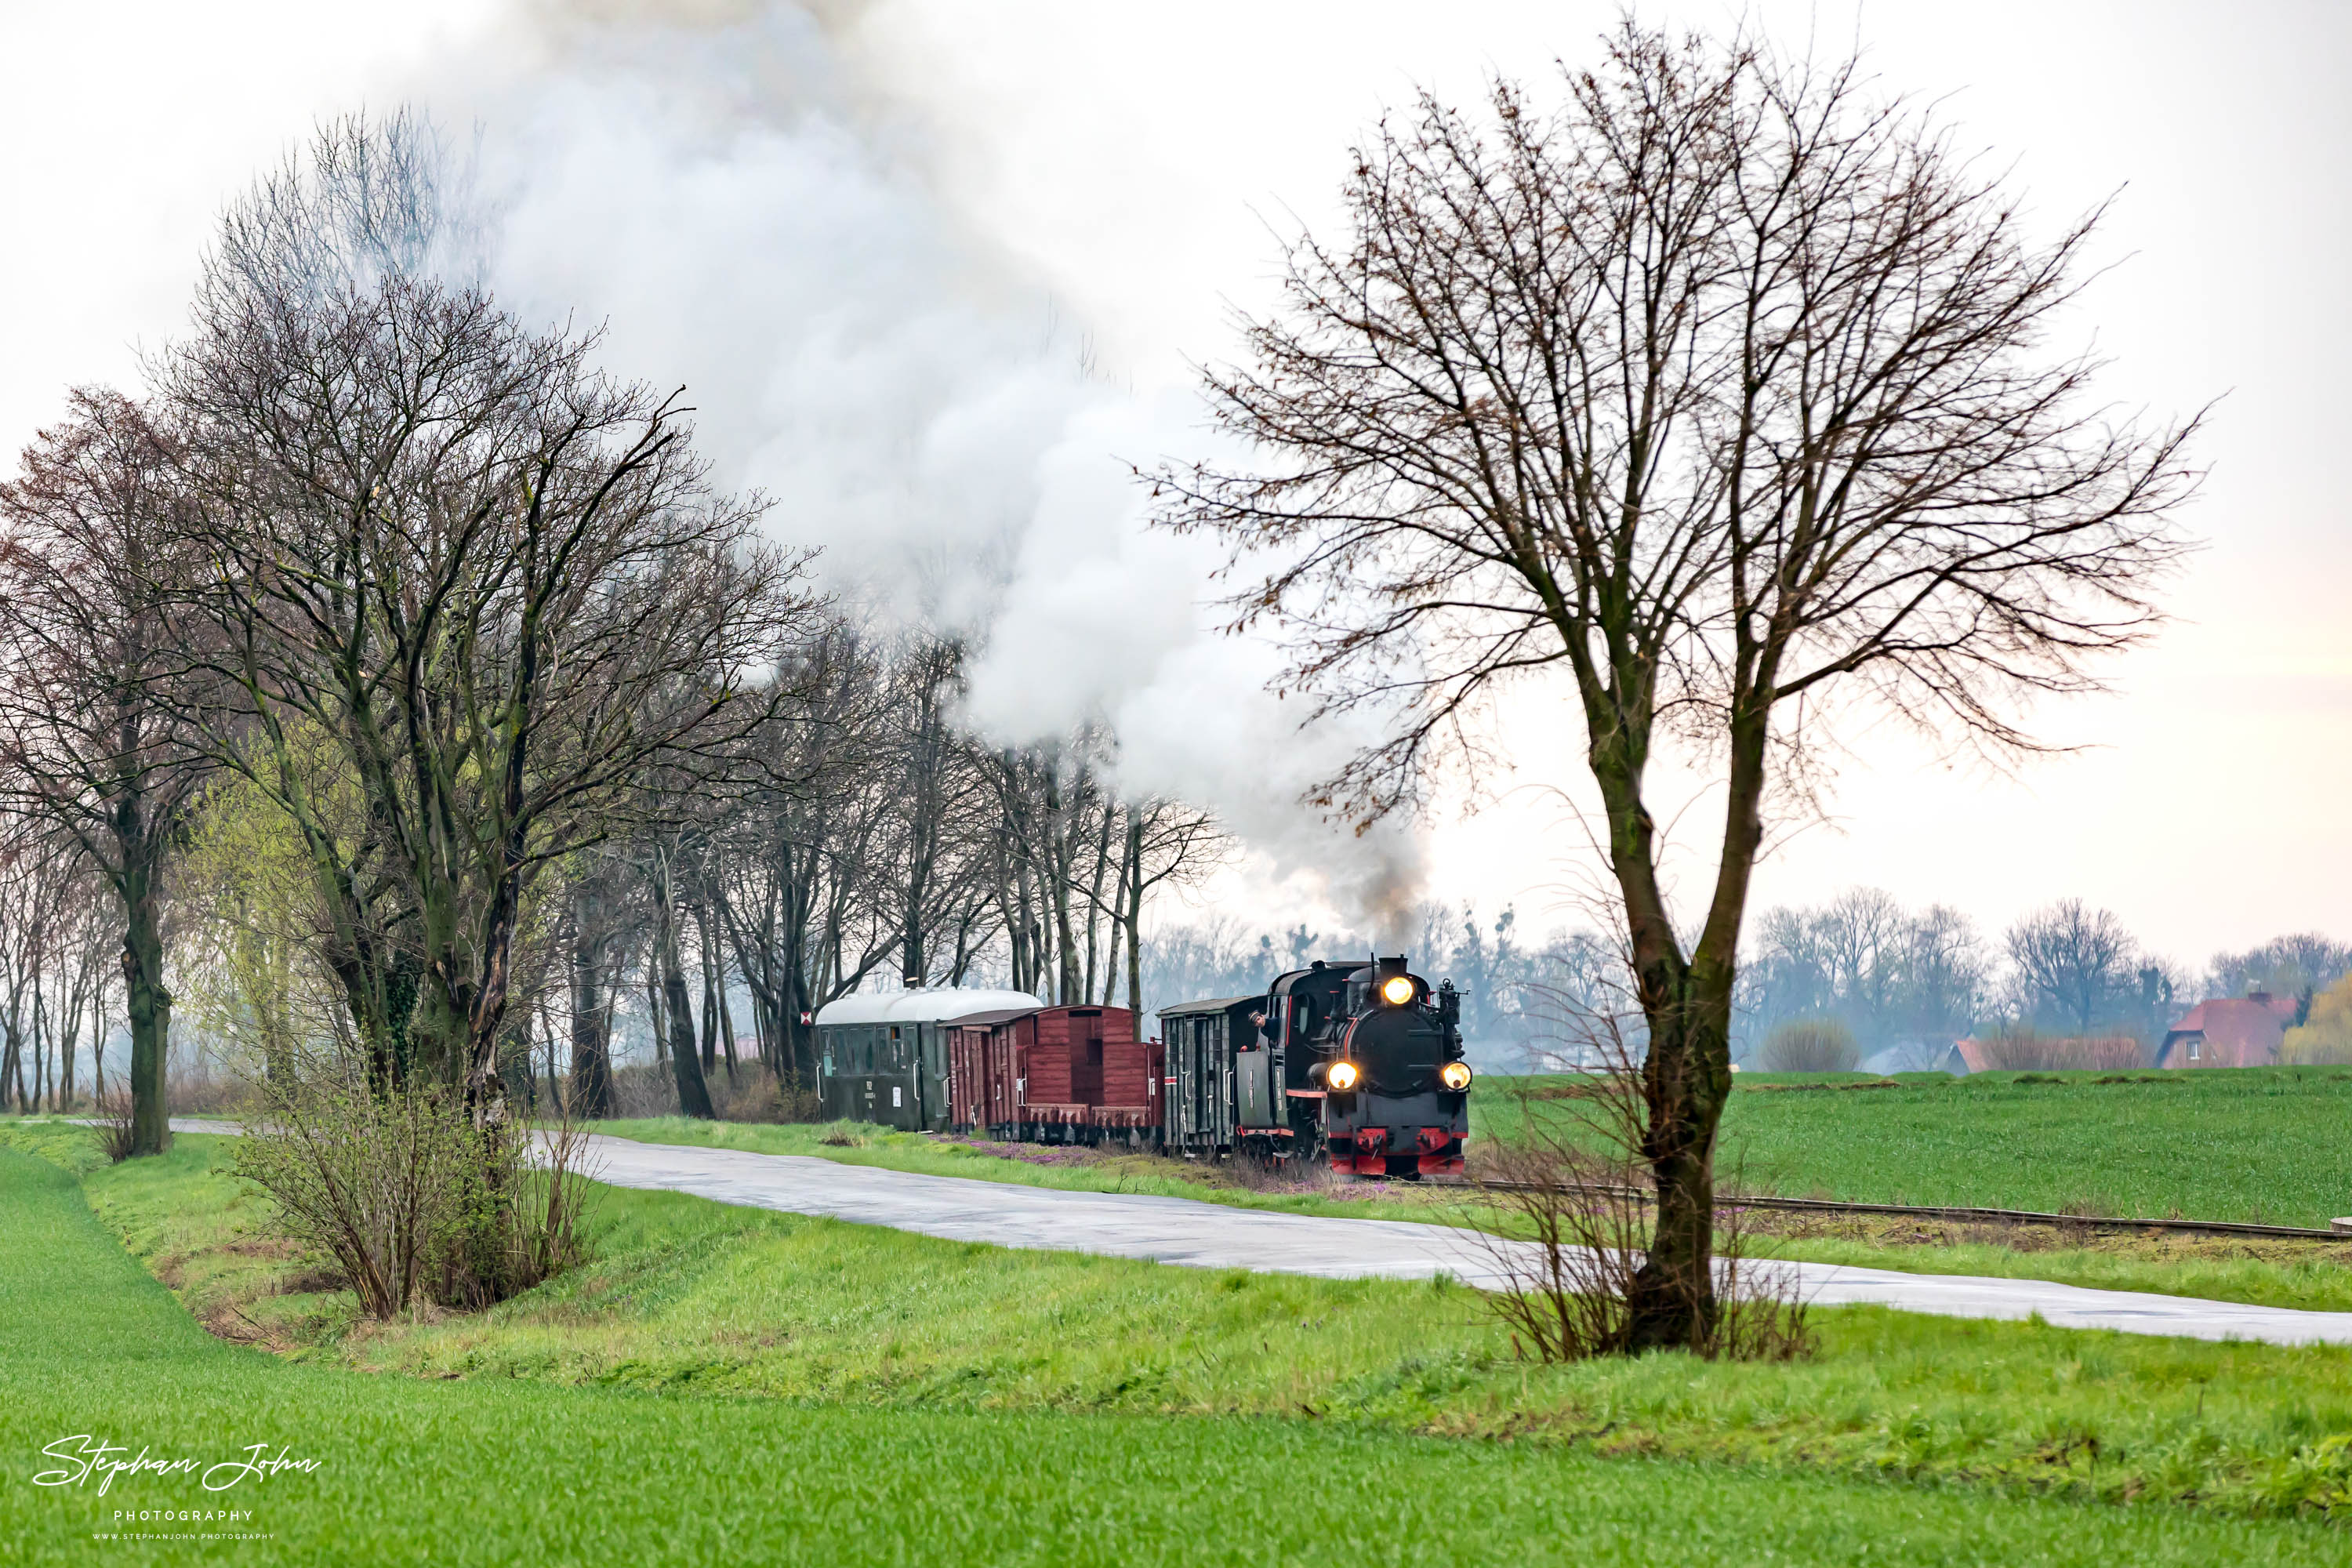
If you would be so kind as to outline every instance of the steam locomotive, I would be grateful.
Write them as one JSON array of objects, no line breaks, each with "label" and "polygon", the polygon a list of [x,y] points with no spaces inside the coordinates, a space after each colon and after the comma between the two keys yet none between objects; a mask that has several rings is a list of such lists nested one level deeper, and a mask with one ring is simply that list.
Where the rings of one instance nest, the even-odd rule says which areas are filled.
[{"label": "steam locomotive", "polygon": [[1337,1173],[1411,1178],[1461,1172],[1472,1070],[1462,1058],[1459,996],[1450,982],[1433,991],[1400,956],[1370,961],[1318,962],[1276,978],[1265,995],[1197,1002],[1160,1010],[1166,1054],[1163,1142],[1172,1150],[1197,1154],[1233,1150],[1278,1160],[1326,1160]]},{"label": "steam locomotive", "polygon": [[1433,990],[1399,957],[1316,963],[1276,978],[1264,994],[1192,1002],[1160,1010],[1162,1040],[1139,1040],[1130,1011],[1107,1006],[1045,1006],[1017,994],[940,988],[840,999],[816,1015],[820,1093],[827,1114],[919,1130],[971,1132],[1009,1141],[1097,1143],[1117,1141],[1203,1159],[1236,1153],[1278,1162],[1324,1162],[1340,1174],[1412,1179],[1462,1171],[1471,1069],[1462,1059],[1459,995],[1449,982]]}]

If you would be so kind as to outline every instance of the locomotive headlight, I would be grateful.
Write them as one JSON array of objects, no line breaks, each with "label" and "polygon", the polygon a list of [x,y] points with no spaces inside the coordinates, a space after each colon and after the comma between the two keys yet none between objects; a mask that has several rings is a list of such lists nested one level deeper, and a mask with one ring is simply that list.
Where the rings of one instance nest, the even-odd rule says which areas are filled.
[{"label": "locomotive headlight", "polygon": [[1331,1063],[1325,1079],[1330,1089],[1336,1092],[1348,1092],[1355,1089],[1360,1082],[1360,1073],[1359,1068],[1351,1062],[1343,1060]]},{"label": "locomotive headlight", "polygon": [[1458,1092],[1468,1089],[1473,1078],[1472,1068],[1465,1062],[1457,1060],[1444,1063],[1439,1073],[1440,1083],[1446,1089]]},{"label": "locomotive headlight", "polygon": [[1381,995],[1390,1005],[1400,1006],[1407,1005],[1414,998],[1415,985],[1410,977],[1401,974],[1388,978],[1381,987]]}]

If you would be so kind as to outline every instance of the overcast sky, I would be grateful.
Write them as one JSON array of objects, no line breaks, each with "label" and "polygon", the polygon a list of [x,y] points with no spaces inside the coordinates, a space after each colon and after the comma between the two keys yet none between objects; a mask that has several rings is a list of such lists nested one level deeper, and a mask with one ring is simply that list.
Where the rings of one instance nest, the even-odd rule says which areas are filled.
[{"label": "overcast sky", "polygon": [[[1228,352],[1227,310],[1264,299],[1276,231],[1328,220],[1350,138],[1419,85],[1468,97],[1490,71],[1539,77],[1555,56],[1582,58],[1614,6],[1458,0],[886,0],[827,5],[822,30],[737,0],[539,6],[416,0],[397,7],[217,0],[205,5],[6,2],[0,26],[0,439],[11,450],[57,408],[70,382],[136,382],[136,353],[182,319],[186,292],[213,215],[320,116],[406,97],[530,169],[600,148],[540,206],[575,216],[541,226],[524,291],[572,287],[642,374],[698,377],[712,417],[746,420],[755,479],[805,471],[729,398],[765,340],[664,312],[604,253],[631,250],[629,214],[658,214],[642,245],[686,231],[658,276],[690,294],[706,270],[710,299],[846,284],[810,265],[764,284],[737,248],[856,252],[844,226],[919,227],[929,273],[895,283],[946,300],[961,285],[1049,301],[1053,331],[1090,344],[1099,379],[1118,389],[1117,406],[1042,380],[990,323],[1026,321],[1017,309],[952,300],[964,360],[996,367],[958,416],[1003,407],[1053,424],[1033,463],[1044,500],[1025,549],[1096,531],[1118,537],[1113,575],[1170,592],[1192,557],[1152,555],[1095,480],[1065,481],[1093,446],[1127,458],[1185,424],[1189,363]],[[1740,8],[1780,41],[1834,49],[1858,38],[1885,87],[1937,101],[1966,143],[2004,163],[2052,225],[2119,190],[2084,327],[2115,360],[2113,398],[2182,415],[2220,398],[2200,456],[2211,476],[2187,521],[2208,546],[2171,591],[2178,623],[2155,645],[2115,667],[2118,695],[2041,713],[2043,736],[2087,749],[1999,780],[1946,768],[1914,744],[1860,734],[1834,801],[1835,822],[1796,834],[1765,869],[1762,901],[1820,900],[1855,881],[1959,906],[1995,929],[2024,908],[2072,893],[2118,911],[2157,947],[2191,963],[2286,930],[2352,934],[2352,516],[2335,478],[2352,411],[2352,6],[2332,4],[1751,5]],[[638,122],[671,120],[695,73],[726,74],[737,52],[698,56],[685,46],[630,96],[512,85],[539,62],[659,16],[706,43],[715,26],[759,23],[762,78],[740,89],[833,116],[866,170],[856,198],[760,183],[805,178],[808,161],[724,152],[684,165],[633,154]],[[1573,780],[1579,735],[1566,706],[1531,697],[1512,706],[1517,775],[1473,818],[1446,814],[1428,827],[1423,856],[1433,892],[1546,908],[1573,880],[1583,840],[1557,807],[1516,785]],[[1212,655],[1166,652],[1145,715],[1173,686],[1199,687]],[[1736,9],[1720,5],[1644,5],[1643,16],[1723,27]],[[856,534],[887,529],[852,510],[827,541],[855,559]],[[929,383],[951,374],[900,345],[898,374]],[[853,379],[861,339],[832,344],[828,363]],[[672,187],[724,169],[699,205]],[[846,424],[893,395],[830,404]],[[819,394],[765,418],[805,423]],[[731,230],[711,210],[766,215]]]}]

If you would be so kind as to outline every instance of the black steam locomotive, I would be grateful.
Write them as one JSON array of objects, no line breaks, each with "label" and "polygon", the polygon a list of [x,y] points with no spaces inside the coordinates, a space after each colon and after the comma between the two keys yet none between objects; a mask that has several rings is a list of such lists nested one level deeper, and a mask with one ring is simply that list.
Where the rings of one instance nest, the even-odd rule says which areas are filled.
[{"label": "black steam locomotive", "polygon": [[1328,1161],[1337,1173],[1412,1179],[1462,1171],[1471,1069],[1461,1058],[1460,999],[1450,981],[1433,992],[1400,957],[1325,963],[1280,975],[1264,995],[1196,1002],[1160,1010],[1165,1049],[1162,1142],[1169,1151],[1206,1156],[1227,1150],[1281,1161]]}]

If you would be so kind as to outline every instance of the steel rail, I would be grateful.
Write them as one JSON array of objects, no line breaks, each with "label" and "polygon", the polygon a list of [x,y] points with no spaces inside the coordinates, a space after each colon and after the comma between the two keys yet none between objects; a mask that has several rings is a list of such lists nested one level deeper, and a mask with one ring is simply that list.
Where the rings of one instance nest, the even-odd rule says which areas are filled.
[{"label": "steel rail", "polygon": [[[2352,1219],[2336,1222],[2342,1228],[2308,1228],[2236,1222],[2080,1215],[1995,1208],[1927,1206],[1744,1194],[1717,1196],[1717,1208],[1756,1208],[1803,1213],[1878,1215],[1954,1223],[2021,1225],[2029,1224],[2116,1231],[2151,1230],[2188,1234],[2231,1235],[2270,1238],[2352,1243]],[[1651,1203],[1654,1195],[1644,1189],[1583,1186],[1579,1189]],[[1468,1184],[1496,1191],[1534,1191],[1534,1184],[1475,1180]]]}]

